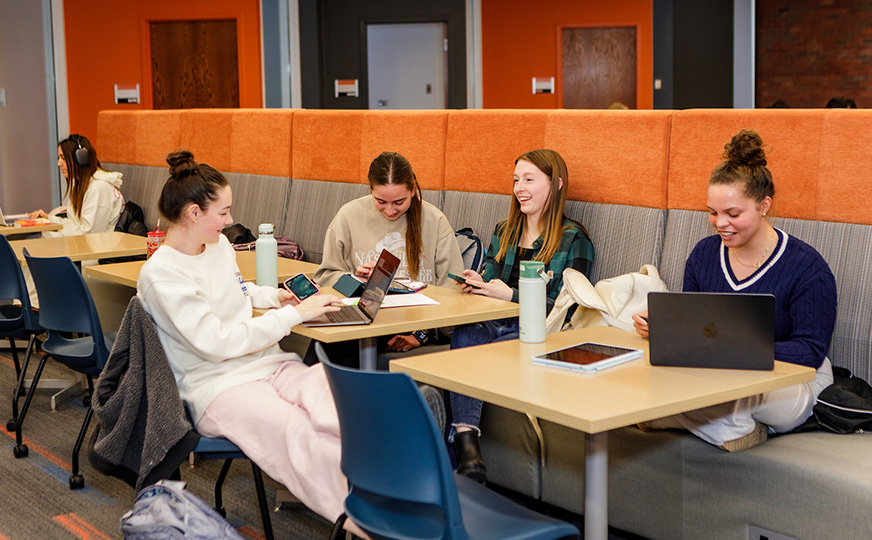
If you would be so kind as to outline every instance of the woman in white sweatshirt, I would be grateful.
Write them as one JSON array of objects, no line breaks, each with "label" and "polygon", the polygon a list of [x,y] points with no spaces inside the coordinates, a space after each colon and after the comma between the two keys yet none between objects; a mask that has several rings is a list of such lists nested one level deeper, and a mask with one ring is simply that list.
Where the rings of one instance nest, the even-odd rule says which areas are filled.
[{"label": "woman in white sweatshirt", "polygon": [[64,225],[63,229],[57,232],[44,233],[44,236],[69,236],[112,231],[117,223],[124,205],[123,197],[119,189],[122,184],[122,173],[105,171],[97,159],[96,151],[88,139],[82,135],[74,134],[58,144],[58,166],[67,182],[66,192],[64,198],[68,205],[56,208],[47,213],[41,209],[28,213],[31,218],[47,218],[53,223]]},{"label": "woman in white sweatshirt", "polygon": [[[276,343],[296,325],[337,308],[332,305],[340,299],[327,295],[315,295],[300,302],[288,291],[244,282],[236,265],[235,252],[221,230],[233,222],[230,212],[233,192],[222,174],[208,165],[195,162],[190,152],[180,151],[169,154],[170,174],[159,199],[159,209],[169,225],[165,242],[143,266],[137,284],[138,298],[153,319],[183,399],[187,402],[198,432],[207,436],[228,438],[269,475],[282,483],[308,507],[331,521],[341,515],[348,485],[340,469],[340,446],[338,420],[333,399],[321,364],[307,368],[296,354],[283,352]],[[252,308],[272,308],[260,317],[253,317]]]}]

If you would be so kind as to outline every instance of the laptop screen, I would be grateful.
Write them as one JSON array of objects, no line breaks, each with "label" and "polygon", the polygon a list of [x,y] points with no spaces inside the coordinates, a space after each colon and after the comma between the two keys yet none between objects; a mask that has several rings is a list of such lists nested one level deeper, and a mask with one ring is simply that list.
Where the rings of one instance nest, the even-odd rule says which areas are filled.
[{"label": "laptop screen", "polygon": [[372,319],[374,319],[382,303],[400,263],[399,259],[386,250],[383,250],[372,272],[365,288],[361,295],[358,306]]}]

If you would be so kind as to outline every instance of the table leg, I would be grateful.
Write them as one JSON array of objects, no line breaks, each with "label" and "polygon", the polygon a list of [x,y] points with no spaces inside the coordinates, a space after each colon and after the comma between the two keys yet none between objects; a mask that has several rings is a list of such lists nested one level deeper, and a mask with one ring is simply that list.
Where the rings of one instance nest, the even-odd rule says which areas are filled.
[{"label": "table leg", "polygon": [[594,434],[585,434],[585,481],[584,536],[585,540],[608,540],[608,431]]},{"label": "table leg", "polygon": [[376,371],[377,343],[377,337],[367,337],[359,339],[359,357],[360,369],[364,371]]}]

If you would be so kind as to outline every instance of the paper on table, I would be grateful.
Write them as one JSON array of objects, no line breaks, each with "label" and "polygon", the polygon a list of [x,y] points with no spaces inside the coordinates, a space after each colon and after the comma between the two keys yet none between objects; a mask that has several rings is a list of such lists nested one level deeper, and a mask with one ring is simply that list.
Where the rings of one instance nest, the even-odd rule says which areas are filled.
[{"label": "paper on table", "polygon": [[[438,305],[439,302],[422,294],[414,293],[405,294],[391,295],[386,296],[382,304],[381,308],[402,307],[425,305]],[[354,297],[352,298],[345,298],[341,301],[348,305],[353,305],[357,303],[360,298]]]}]

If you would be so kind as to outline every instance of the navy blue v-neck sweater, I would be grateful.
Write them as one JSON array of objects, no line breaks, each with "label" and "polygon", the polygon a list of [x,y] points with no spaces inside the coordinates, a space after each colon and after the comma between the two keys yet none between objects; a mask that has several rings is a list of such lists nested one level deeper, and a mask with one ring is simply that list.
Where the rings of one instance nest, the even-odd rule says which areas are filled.
[{"label": "navy blue v-neck sweater", "polygon": [[738,280],[733,273],[726,248],[718,235],[705,238],[696,245],[686,262],[683,289],[690,292],[732,292],[770,294],[776,297],[775,322],[775,359],[818,369],[826,356],[836,320],[837,295],[834,276],[826,262],[814,248],[776,228],[779,238],[772,254],[762,266],[746,279]]}]

